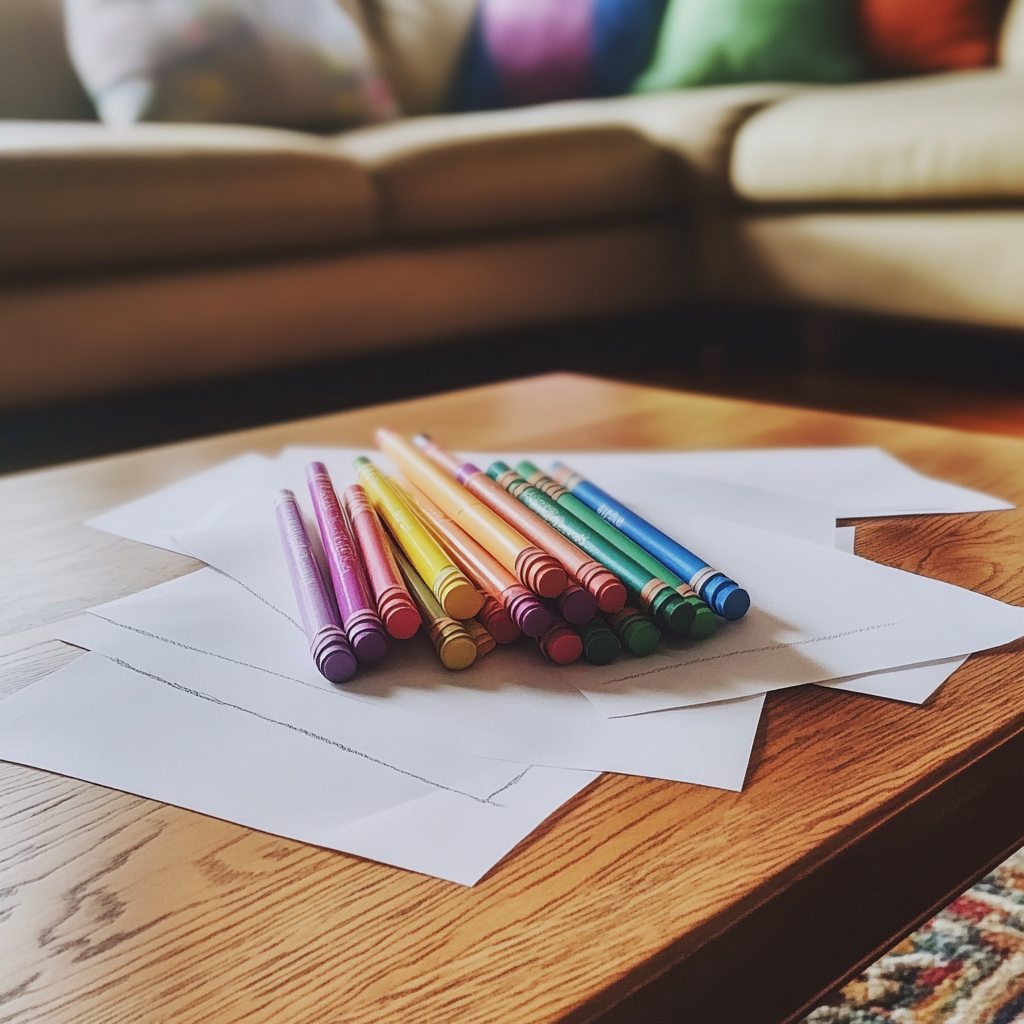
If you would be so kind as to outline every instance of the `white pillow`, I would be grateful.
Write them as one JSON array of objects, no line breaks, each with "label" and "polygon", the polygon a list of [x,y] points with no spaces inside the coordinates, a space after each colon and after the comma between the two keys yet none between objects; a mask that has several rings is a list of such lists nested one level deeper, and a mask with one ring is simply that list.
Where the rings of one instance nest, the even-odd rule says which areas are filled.
[{"label": "white pillow", "polygon": [[1012,70],[1024,71],[1024,0],[1012,0],[1005,14],[999,41],[999,63]]},{"label": "white pillow", "polygon": [[147,120],[248,123],[325,130],[381,119],[395,113],[394,101],[354,17],[334,0],[65,0],[66,28],[72,60],[103,121],[119,126]]}]

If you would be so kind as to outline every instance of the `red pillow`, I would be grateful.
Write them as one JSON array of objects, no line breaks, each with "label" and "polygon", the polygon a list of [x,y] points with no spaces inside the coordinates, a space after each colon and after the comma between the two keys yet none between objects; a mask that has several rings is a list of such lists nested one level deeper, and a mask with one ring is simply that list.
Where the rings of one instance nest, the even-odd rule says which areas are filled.
[{"label": "red pillow", "polygon": [[915,73],[973,68],[992,64],[995,60],[999,21],[1006,3],[999,0],[859,0],[861,29],[868,57],[879,71],[887,73]]}]

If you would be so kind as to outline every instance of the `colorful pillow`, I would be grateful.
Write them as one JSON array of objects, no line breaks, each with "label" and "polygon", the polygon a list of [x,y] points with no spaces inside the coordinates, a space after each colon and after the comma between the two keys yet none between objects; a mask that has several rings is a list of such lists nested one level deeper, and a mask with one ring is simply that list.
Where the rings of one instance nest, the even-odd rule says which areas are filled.
[{"label": "colorful pillow", "polygon": [[859,19],[867,58],[877,71],[887,74],[919,73],[974,68],[991,64],[995,61],[1000,13],[1003,5],[995,0],[859,0]]},{"label": "colorful pillow", "polygon": [[670,0],[658,41],[654,60],[635,86],[637,91],[649,92],[683,87],[764,81],[837,83],[854,81],[864,76],[851,0]]},{"label": "colorful pillow", "polygon": [[325,130],[386,117],[395,111],[389,88],[377,69],[356,21],[334,0],[66,0],[66,29],[73,62],[103,121],[120,126],[146,120],[250,123]]},{"label": "colorful pillow", "polygon": [[666,0],[482,0],[465,48],[449,106],[456,110],[486,109],[626,92],[651,57]]}]

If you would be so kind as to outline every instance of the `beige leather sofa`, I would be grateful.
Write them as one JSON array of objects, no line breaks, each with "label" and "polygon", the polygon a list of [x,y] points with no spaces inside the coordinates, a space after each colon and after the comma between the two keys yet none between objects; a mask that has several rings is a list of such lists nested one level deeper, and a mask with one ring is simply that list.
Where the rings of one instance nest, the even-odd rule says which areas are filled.
[{"label": "beige leather sofa", "polygon": [[124,132],[98,125],[65,57],[58,0],[0,0],[0,410],[379,349],[395,350],[465,333],[675,304],[694,298],[775,302],[1024,328],[1024,75],[1004,69],[826,89],[757,85],[557,104],[495,113],[417,117],[328,137],[236,126],[146,125]]}]

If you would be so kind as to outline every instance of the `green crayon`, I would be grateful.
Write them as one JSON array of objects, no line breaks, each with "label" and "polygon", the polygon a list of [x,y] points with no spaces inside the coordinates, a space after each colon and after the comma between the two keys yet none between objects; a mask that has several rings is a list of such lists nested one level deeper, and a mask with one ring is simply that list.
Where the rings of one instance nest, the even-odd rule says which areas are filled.
[{"label": "green crayon", "polygon": [[675,634],[689,636],[695,616],[695,609],[676,591],[604,538],[591,529],[577,517],[540,490],[530,484],[518,473],[501,460],[488,466],[487,474],[535,514],[616,575],[626,585],[631,597]]},{"label": "green crayon", "polygon": [[597,665],[609,664],[617,657],[621,649],[620,644],[613,631],[603,619],[597,617],[584,624],[573,627],[580,637],[583,643],[583,655],[589,663]]},{"label": "green crayon", "polygon": [[520,475],[601,536],[654,575],[678,592],[694,610],[694,617],[687,635],[692,639],[703,639],[715,632],[715,617],[713,612],[685,581],[648,552],[595,512],[528,460],[521,460],[516,468]]},{"label": "green crayon", "polygon": [[628,606],[606,618],[618,639],[636,656],[647,656],[654,652],[660,640],[660,635],[656,626],[637,609]]}]

